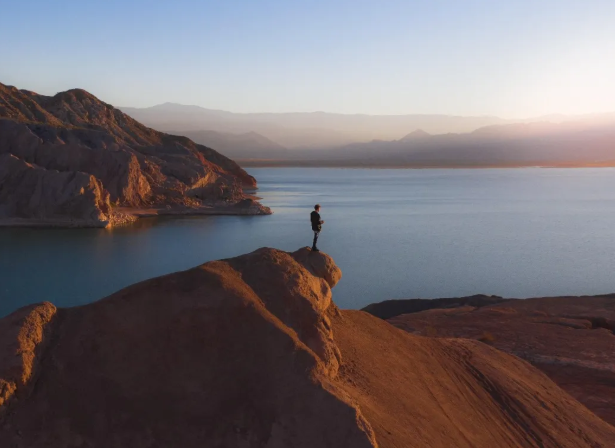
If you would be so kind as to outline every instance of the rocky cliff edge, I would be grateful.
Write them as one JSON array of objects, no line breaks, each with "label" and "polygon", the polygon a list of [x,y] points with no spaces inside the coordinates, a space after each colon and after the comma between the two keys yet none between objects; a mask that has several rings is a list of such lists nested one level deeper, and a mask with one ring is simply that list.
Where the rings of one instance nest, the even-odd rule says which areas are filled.
[{"label": "rocky cliff edge", "polygon": [[352,447],[613,447],[615,428],[602,421],[528,363],[474,340],[438,339],[412,335],[362,311],[342,311],[332,302],[332,290],[342,273],[329,256],[304,249],[291,253],[265,248],[240,257],[206,263],[196,268],[138,283],[97,302],[80,307],[59,309],[48,303],[26,307],[0,320],[0,447],[214,447],[287,448]]}]

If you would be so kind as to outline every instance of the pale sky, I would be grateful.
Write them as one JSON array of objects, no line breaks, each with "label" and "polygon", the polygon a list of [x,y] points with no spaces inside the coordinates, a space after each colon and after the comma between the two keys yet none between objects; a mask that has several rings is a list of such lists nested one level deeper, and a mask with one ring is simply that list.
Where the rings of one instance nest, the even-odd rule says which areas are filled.
[{"label": "pale sky", "polygon": [[570,114],[615,111],[615,0],[272,0],[182,0],[166,1],[126,0],[0,0],[0,82],[46,94],[80,86],[112,105],[144,107],[169,101],[237,112],[325,112],[384,114],[434,113],[465,115],[496,115],[506,118],[520,118],[552,113]]}]

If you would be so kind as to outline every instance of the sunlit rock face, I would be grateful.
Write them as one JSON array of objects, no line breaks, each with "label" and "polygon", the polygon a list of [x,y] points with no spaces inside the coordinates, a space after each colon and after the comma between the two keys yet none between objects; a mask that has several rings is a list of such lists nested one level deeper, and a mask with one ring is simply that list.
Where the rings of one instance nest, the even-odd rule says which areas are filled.
[{"label": "sunlit rock face", "polygon": [[239,257],[206,263],[195,268],[135,284],[93,304],[60,310],[48,303],[23,308],[0,320],[0,447],[168,447],[334,448],[345,447],[581,447],[608,446],[615,438],[615,429],[595,416],[529,364],[477,341],[429,338],[412,335],[362,311],[340,311],[333,301],[332,289],[341,278],[341,271],[328,255],[304,248],[292,253],[266,248]]},{"label": "sunlit rock face", "polygon": [[[193,142],[187,138],[165,134],[145,127],[120,111],[82,90],[72,90],[49,97],[0,84],[0,154],[10,154],[37,169],[29,171],[29,183],[39,184],[37,188],[58,190],[57,182],[70,183],[67,177],[82,177],[82,173],[93,177],[99,188],[101,194],[92,194],[70,185],[62,191],[62,201],[88,203],[82,207],[56,207],[58,200],[43,195],[38,213],[33,212],[34,207],[4,206],[4,214],[13,218],[47,220],[51,223],[66,221],[86,223],[114,222],[113,212],[105,209],[106,202],[113,206],[140,208],[147,207],[196,208],[204,206],[227,208],[234,214],[235,205],[246,199],[243,188],[255,188],[257,182],[234,162],[211,149]],[[6,180],[6,175],[0,181],[3,196],[18,195],[13,201],[25,202],[32,192],[30,187],[12,179]],[[254,215],[271,212],[257,203],[248,211]],[[99,218],[92,219],[90,211],[80,214],[82,208],[98,209]],[[56,172],[65,173],[65,177],[57,177]],[[41,170],[53,171],[48,175]],[[6,199],[0,205],[6,205]]]}]

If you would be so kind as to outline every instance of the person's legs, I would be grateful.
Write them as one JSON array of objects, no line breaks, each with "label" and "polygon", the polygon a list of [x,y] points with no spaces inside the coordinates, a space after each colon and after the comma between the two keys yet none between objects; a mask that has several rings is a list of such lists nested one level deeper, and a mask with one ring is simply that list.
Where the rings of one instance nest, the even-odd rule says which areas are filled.
[{"label": "person's legs", "polygon": [[318,250],[317,246],[316,246],[319,234],[319,231],[314,231],[314,236],[312,250],[314,251],[318,251]]}]

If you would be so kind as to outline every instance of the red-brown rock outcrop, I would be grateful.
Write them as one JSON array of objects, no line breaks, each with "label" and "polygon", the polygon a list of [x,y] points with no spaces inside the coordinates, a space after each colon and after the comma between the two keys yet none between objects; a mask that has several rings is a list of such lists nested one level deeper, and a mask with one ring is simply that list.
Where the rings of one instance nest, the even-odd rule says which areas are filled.
[{"label": "red-brown rock outcrop", "polygon": [[[477,339],[528,361],[548,375],[552,380],[595,413],[615,426],[615,312],[615,295],[588,297],[564,297],[511,300],[499,299],[500,303],[490,303],[473,300],[457,299],[463,306],[445,309],[435,309],[389,317],[388,322],[411,333],[447,338],[458,337]],[[411,308],[413,300],[400,300],[399,307]],[[369,307],[372,311],[381,312],[379,303]],[[446,302],[438,304],[434,302],[436,306],[450,304]]]},{"label": "red-brown rock outcrop", "polygon": [[[211,149],[193,142],[187,138],[165,134],[146,127],[85,91],[76,89],[49,97],[0,84],[0,154],[10,154],[33,166],[63,173],[83,173],[94,177],[101,185],[112,207],[151,208],[178,210],[227,209],[230,214],[237,213],[236,204],[247,198],[242,189],[256,187],[256,181],[234,162]],[[90,211],[82,215],[68,214],[58,219],[55,214],[44,217],[51,224],[61,224],[65,221],[81,222],[85,225],[92,220]],[[66,191],[66,199],[76,202],[89,202],[89,208],[98,208],[102,201],[74,191]],[[28,209],[12,207],[14,218],[41,220],[42,211],[33,216]],[[11,182],[3,182],[0,178],[0,188],[5,196],[25,193]],[[100,209],[97,225],[106,225],[114,220],[104,220],[109,211]],[[257,204],[249,210],[253,214],[263,214],[271,211]],[[42,170],[36,170],[30,176],[37,175],[44,176]],[[43,204],[42,210],[54,207]],[[23,202],[28,197],[16,199]]]},{"label": "red-brown rock outcrop", "polygon": [[58,309],[47,303],[24,308],[0,321],[0,447],[231,447],[268,448],[381,447],[609,447],[615,440],[615,429],[590,412],[530,364],[481,343],[462,339],[437,339],[412,335],[362,311],[341,311],[333,304],[331,290],[342,274],[329,256],[303,249],[291,254],[272,249],[261,249],[245,256],[207,263],[196,268],[138,283],[98,302],[76,308]]},{"label": "red-brown rock outcrop", "polygon": [[132,217],[113,211],[109,199],[109,194],[103,187],[101,182],[92,175],[81,172],[62,172],[54,170],[47,170],[35,165],[30,164],[10,154],[0,154],[0,220],[17,225],[25,223],[32,225],[37,223],[44,224],[50,221],[65,226],[82,226],[93,227],[110,224],[115,224],[122,219],[130,221]]}]

